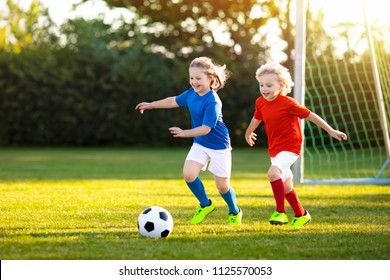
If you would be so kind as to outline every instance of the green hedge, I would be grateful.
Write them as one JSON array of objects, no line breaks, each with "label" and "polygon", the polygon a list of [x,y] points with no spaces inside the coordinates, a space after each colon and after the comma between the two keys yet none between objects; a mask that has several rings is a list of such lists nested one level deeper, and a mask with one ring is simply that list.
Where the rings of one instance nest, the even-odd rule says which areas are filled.
[{"label": "green hedge", "polygon": [[[191,58],[181,59],[170,59],[159,53],[148,52],[143,45],[135,40],[129,47],[123,48],[116,47],[108,48],[111,38],[107,32],[103,37],[90,35],[103,27],[84,22],[84,26],[76,22],[78,43],[61,46],[40,45],[33,49],[23,49],[21,53],[0,52],[0,145],[127,145],[140,146],[189,145],[192,139],[175,139],[167,132],[170,126],[190,127],[190,119],[187,111],[182,109],[168,110],[156,110],[140,115],[134,108],[138,102],[155,100],[180,93],[188,88],[188,65]],[[245,144],[243,133],[253,114],[254,101],[258,93],[254,72],[256,65],[250,70],[240,69],[239,65],[230,63],[228,67],[233,71],[233,76],[226,87],[221,92],[225,120],[230,130],[233,144],[237,146]],[[69,38],[75,36],[74,31],[64,30]],[[215,55],[217,50],[212,50],[205,55]],[[89,32],[82,32],[83,28]]]}]

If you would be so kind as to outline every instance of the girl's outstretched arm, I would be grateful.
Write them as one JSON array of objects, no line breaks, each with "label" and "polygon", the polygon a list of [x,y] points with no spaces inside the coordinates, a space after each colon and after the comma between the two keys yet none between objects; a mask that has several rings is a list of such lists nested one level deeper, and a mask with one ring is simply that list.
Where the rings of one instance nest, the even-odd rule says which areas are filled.
[{"label": "girl's outstretched arm", "polygon": [[319,116],[313,112],[311,112],[307,118],[307,119],[320,127],[326,131],[333,137],[339,141],[343,140],[347,140],[347,135],[343,132],[333,129],[328,123]]},{"label": "girl's outstretched arm", "polygon": [[143,114],[144,110],[158,109],[167,108],[174,108],[178,107],[178,104],[176,102],[176,96],[171,96],[173,97],[167,97],[167,98],[151,102],[142,102],[138,104],[135,108],[136,110],[140,110],[140,113]]}]

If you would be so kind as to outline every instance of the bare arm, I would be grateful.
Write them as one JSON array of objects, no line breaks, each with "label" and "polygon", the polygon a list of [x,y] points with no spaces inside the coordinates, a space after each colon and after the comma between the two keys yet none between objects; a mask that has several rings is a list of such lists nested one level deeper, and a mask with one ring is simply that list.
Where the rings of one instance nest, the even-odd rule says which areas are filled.
[{"label": "bare arm", "polygon": [[167,108],[174,108],[178,107],[178,104],[176,102],[176,96],[171,96],[173,97],[167,97],[167,98],[156,101],[150,102],[143,102],[138,104],[135,108],[136,110],[140,110],[140,113],[143,114],[144,110],[158,109]]},{"label": "bare arm", "polygon": [[189,129],[184,130],[178,127],[173,127],[169,128],[169,130],[173,136],[173,137],[188,138],[206,135],[207,134],[211,131],[211,127],[204,125],[200,126],[195,128]]},{"label": "bare arm", "polygon": [[246,140],[250,147],[254,145],[256,140],[257,140],[257,134],[253,131],[260,125],[261,121],[256,119],[253,117],[251,121],[246,130],[245,137]]},{"label": "bare arm", "polygon": [[333,129],[328,123],[315,113],[311,112],[307,118],[307,119],[320,127],[329,133],[331,136],[340,141],[343,140],[347,140],[347,135],[343,132]]}]

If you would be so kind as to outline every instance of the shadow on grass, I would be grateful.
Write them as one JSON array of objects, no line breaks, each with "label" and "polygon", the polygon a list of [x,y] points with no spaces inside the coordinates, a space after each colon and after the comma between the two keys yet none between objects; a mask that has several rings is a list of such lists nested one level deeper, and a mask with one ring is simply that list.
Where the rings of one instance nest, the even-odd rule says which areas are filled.
[{"label": "shadow on grass", "polygon": [[[193,207],[180,207],[172,212],[175,222],[174,231],[168,238],[156,239],[141,237],[138,233],[135,219],[130,220],[129,227],[117,226],[90,228],[31,228],[21,232],[21,228],[2,228],[0,251],[1,259],[96,259],[160,260],[173,259],[192,260],[264,259],[273,260],[340,259],[385,260],[390,258],[390,243],[389,216],[386,207],[381,207],[376,211],[366,212],[366,208],[337,205],[337,210],[344,214],[342,221],[339,214],[333,211],[334,207],[318,207],[310,205],[313,221],[301,230],[292,230],[287,226],[273,226],[268,223],[269,207],[259,207],[243,205],[244,217],[242,226],[232,227],[226,224],[226,209],[219,209],[212,214],[200,225],[189,225],[188,221],[193,211]],[[129,215],[123,215],[123,219],[129,220]]]},{"label": "shadow on grass", "polygon": [[[324,259],[381,259],[385,260],[389,258],[389,242],[378,242],[378,238],[384,240],[389,236],[384,233],[360,233],[343,231],[336,233],[319,233],[308,230],[298,232],[282,231],[278,228],[271,231],[251,231],[245,230],[222,236],[175,237],[175,234],[165,239],[153,239],[140,237],[138,233],[122,231],[112,232],[107,234],[90,232],[80,232],[45,234],[34,234],[33,240],[25,242],[6,242],[2,247],[14,249],[6,255],[4,249],[0,255],[1,259],[88,259],[95,260],[99,259],[158,260],[175,259],[194,260],[199,259],[203,260],[256,259],[285,259],[289,260]],[[361,246],[362,241],[366,242],[366,246]]]},{"label": "shadow on grass", "polygon": [[[8,198],[12,198],[15,203],[8,203],[4,211],[11,209],[22,210],[11,220],[5,214],[0,231],[0,259],[189,259],[216,260],[241,259],[390,259],[390,231],[389,194],[367,194],[366,188],[355,194],[355,188],[339,190],[340,186],[303,186],[298,189],[303,204],[311,213],[313,221],[300,231],[291,231],[288,226],[276,227],[269,224],[268,219],[274,209],[274,202],[268,182],[264,181],[269,163],[268,157],[251,150],[240,151],[233,150],[233,176],[239,205],[243,210],[243,224],[239,227],[230,227],[226,224],[227,208],[220,196],[216,194],[214,183],[208,188],[214,192],[209,196],[216,200],[218,209],[201,225],[191,227],[188,222],[196,207],[182,206],[191,204],[190,193],[183,194],[181,191],[185,186],[180,173],[188,149],[141,150],[131,149],[59,149],[2,149],[0,155],[0,177],[2,181],[13,181],[2,185]],[[150,239],[141,237],[137,232],[136,223],[137,214],[151,202],[157,201],[170,210],[175,222],[174,231],[168,239]],[[42,227],[42,218],[51,218],[62,225],[48,223],[48,227]],[[212,180],[212,174],[202,172],[202,179]],[[173,181],[160,188],[160,179]],[[41,184],[51,180],[66,180],[52,184]],[[97,179],[85,188],[85,180]],[[24,180],[32,180],[27,184],[12,184]],[[291,208],[287,207],[289,218],[293,215]],[[25,224],[30,226],[23,229],[19,224]],[[95,209],[87,209],[86,205],[92,205]],[[79,224],[87,224],[83,229]],[[380,191],[389,189],[381,187]],[[103,212],[97,209],[106,208]],[[8,221],[12,224],[4,226]]]}]

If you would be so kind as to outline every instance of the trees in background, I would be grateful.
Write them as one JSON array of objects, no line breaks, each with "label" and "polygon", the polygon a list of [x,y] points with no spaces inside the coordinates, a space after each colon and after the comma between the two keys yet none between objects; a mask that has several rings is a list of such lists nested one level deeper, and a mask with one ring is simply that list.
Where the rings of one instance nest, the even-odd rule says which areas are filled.
[{"label": "trees in background", "polygon": [[[259,95],[257,82],[254,77],[255,71],[260,64],[270,59],[270,44],[268,40],[270,34],[278,36],[284,44],[284,65],[293,71],[293,25],[289,19],[291,1],[221,0],[200,1],[180,0],[136,0],[132,1],[118,0],[105,1],[112,7],[125,7],[136,15],[130,20],[122,18],[117,20],[115,26],[106,23],[102,17],[91,20],[80,18],[69,20],[60,26],[56,26],[38,0],[33,0],[27,11],[23,10],[11,0],[7,0],[8,14],[0,11],[0,145],[7,145],[139,145],[188,145],[188,139],[173,139],[166,129],[171,126],[190,127],[187,110],[158,110],[141,115],[133,109],[139,101],[153,100],[180,93],[188,88],[188,65],[195,56],[210,56],[218,63],[227,65],[233,74],[225,88],[220,91],[225,121],[228,125],[234,146],[245,145],[244,132],[253,114],[254,102]],[[322,25],[318,24],[309,30],[313,32]],[[261,142],[265,145],[265,137],[259,137]]]},{"label": "trees in background", "polygon": [[[224,103],[225,120],[229,125],[234,143],[242,142],[243,129],[252,114],[254,100],[259,93],[253,75],[259,63],[258,55],[264,53],[265,47],[259,37],[254,44],[255,34],[260,26],[266,22],[268,15],[250,19],[249,14],[253,3],[229,2],[204,3],[196,9],[191,3],[183,3],[184,10],[179,11],[173,1],[162,1],[163,5],[173,5],[171,10],[155,10],[154,16],[160,16],[160,22],[144,21],[152,15],[136,10],[138,16],[130,22],[124,20],[119,28],[114,28],[99,18],[92,20],[77,19],[68,21],[57,29],[40,3],[34,0],[26,12],[11,1],[7,0],[9,15],[1,15],[1,20],[0,85],[2,89],[0,96],[0,143],[4,145],[15,144],[62,144],[93,145],[114,144],[137,145],[179,145],[188,141],[173,140],[167,131],[168,127],[174,125],[190,127],[186,110],[156,111],[140,116],[133,108],[139,101],[156,99],[171,95],[177,95],[188,88],[188,64],[193,57],[203,55],[213,57],[217,62],[226,64],[233,74],[228,87],[220,92]],[[231,32],[231,38],[223,43],[218,41],[217,33]],[[269,6],[274,16],[276,12],[271,0]],[[197,19],[195,31],[190,15]],[[223,25],[224,9],[228,25]],[[215,31],[213,26],[227,30]]]},{"label": "trees in background", "polygon": [[27,10],[23,10],[14,0],[6,0],[7,12],[4,8],[0,13],[0,48],[3,52],[20,53],[24,49],[35,49],[42,45],[49,46],[57,43],[58,38],[52,31],[53,23],[49,16],[47,11],[38,0],[32,0],[32,1]]}]

